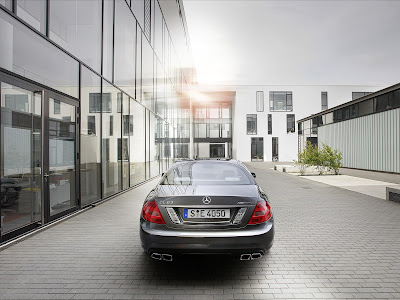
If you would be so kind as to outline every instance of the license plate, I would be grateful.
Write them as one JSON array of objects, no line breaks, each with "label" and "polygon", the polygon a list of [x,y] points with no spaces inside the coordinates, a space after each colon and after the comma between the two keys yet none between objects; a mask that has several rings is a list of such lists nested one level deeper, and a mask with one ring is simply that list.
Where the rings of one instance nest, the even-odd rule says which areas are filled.
[{"label": "license plate", "polygon": [[230,218],[230,210],[228,209],[184,209],[184,217],[185,219],[190,218]]}]

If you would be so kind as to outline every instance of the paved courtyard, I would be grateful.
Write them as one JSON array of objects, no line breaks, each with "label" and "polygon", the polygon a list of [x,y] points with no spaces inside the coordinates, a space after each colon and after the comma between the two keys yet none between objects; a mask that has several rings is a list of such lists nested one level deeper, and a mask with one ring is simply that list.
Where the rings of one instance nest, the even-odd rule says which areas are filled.
[{"label": "paved courtyard", "polygon": [[275,244],[269,253],[258,261],[239,261],[217,257],[186,258],[169,263],[152,260],[142,251],[138,234],[140,208],[143,200],[156,181],[150,182],[33,236],[0,252],[0,299],[315,299],[366,299],[370,298],[391,299],[400,299],[400,204],[382,200],[355,192],[271,170],[265,163],[248,163],[249,168],[257,174],[257,181],[268,193],[274,210],[276,229]]}]

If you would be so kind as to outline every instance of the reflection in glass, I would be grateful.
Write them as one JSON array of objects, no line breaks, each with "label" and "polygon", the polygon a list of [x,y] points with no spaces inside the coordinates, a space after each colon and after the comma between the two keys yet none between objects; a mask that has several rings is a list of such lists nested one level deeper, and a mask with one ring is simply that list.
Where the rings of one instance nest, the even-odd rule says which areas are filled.
[{"label": "reflection in glass", "polygon": [[130,131],[129,116],[130,118],[129,112],[130,106],[129,102],[130,100],[128,96],[124,94],[122,99],[123,125],[122,136],[122,140],[120,140],[121,145],[118,145],[118,148],[121,148],[121,156],[120,160],[122,160],[122,177],[123,189],[129,188],[129,182],[130,178],[129,173],[129,143]]},{"label": "reflection in glass", "polygon": [[0,200],[1,208],[1,214],[0,218],[1,226],[1,231],[3,234],[29,224],[40,220],[41,216],[41,178],[42,157],[41,144],[42,140],[41,133],[41,94],[32,92],[13,86],[1,82],[1,196]]},{"label": "reflection in glass", "polygon": [[56,1],[51,1],[50,10],[50,38],[59,45],[86,63],[96,71],[100,73],[101,65],[101,46],[102,0],[58,0]]},{"label": "reflection in glass", "polygon": [[153,70],[153,51],[149,43],[144,36],[142,39],[142,103],[149,109],[155,111],[154,105],[153,96],[153,75],[154,77]]},{"label": "reflection in glass", "polygon": [[115,4],[115,27],[114,54],[115,64],[114,68],[115,84],[132,96],[135,94],[135,65],[136,21],[129,8],[124,0],[117,0]]},{"label": "reflection in glass", "polygon": [[50,214],[53,215],[73,207],[76,205],[75,182],[75,134],[76,130],[75,121],[75,106],[60,102],[60,114],[54,114],[51,109],[54,105],[55,99],[50,98],[49,101],[50,110],[49,115],[49,166],[50,176],[48,180],[50,196]]},{"label": "reflection in glass", "polygon": [[137,26],[137,31],[136,38],[137,36],[136,54],[137,52],[136,59],[136,88],[135,92],[136,100],[141,103],[142,101],[142,34],[141,30],[139,26]]},{"label": "reflection in glass", "polygon": [[17,9],[17,14],[18,16],[43,34],[46,34],[46,0],[34,0],[36,1],[28,0],[18,0],[17,3],[18,8]]},{"label": "reflection in glass", "polygon": [[81,147],[82,151],[80,156],[81,168],[80,181],[81,179],[81,197],[82,207],[95,201],[101,199],[101,168],[100,144],[101,142],[100,132],[101,118],[101,78],[82,65],[81,83]]},{"label": "reflection in glass", "polygon": [[162,54],[163,46],[163,22],[164,22],[160,7],[159,6],[158,1],[155,1],[155,5],[154,12],[155,10],[154,23],[155,27],[154,32],[154,46],[155,52],[158,58],[162,61],[163,59],[163,52]]},{"label": "reflection in glass", "polygon": [[[35,33],[30,29],[10,16],[0,9],[0,37],[1,41],[0,46],[0,67],[18,74],[77,98],[78,96],[78,62],[73,59],[63,52]],[[29,49],[29,55],[26,55],[26,49]]]},{"label": "reflection in glass", "polygon": [[156,116],[151,112],[149,112],[150,119],[149,132],[150,136],[148,137],[150,138],[149,149],[150,173],[150,177],[154,177],[160,174],[159,167],[159,161],[160,159],[159,150],[156,137],[157,131],[157,127],[158,125]]},{"label": "reflection in glass", "polygon": [[[122,189],[122,171],[121,156],[122,156],[121,149],[121,142],[118,146],[118,139],[121,139],[121,113],[117,113],[117,105],[114,105],[110,108],[105,105],[102,105],[108,110],[103,110],[102,117],[102,182],[104,197],[117,193]],[[118,94],[122,95],[120,91],[105,81],[103,81],[103,101],[111,100],[111,103],[117,103]]]},{"label": "reflection in glass", "polygon": [[129,140],[130,144],[129,150],[130,154],[130,187],[144,181],[145,179],[145,123],[144,108],[139,104],[131,98],[130,101],[130,112],[131,120],[133,120],[133,136],[131,136]]},{"label": "reflection in glass", "polygon": [[12,0],[0,0],[0,5],[1,5],[8,9],[8,10],[12,11]]},{"label": "reflection in glass", "polygon": [[113,63],[113,26],[114,4],[114,0],[105,0],[104,3],[103,26],[103,76],[111,82],[112,81]]},{"label": "reflection in glass", "polygon": [[131,0],[131,8],[141,28],[144,29],[144,0]]}]

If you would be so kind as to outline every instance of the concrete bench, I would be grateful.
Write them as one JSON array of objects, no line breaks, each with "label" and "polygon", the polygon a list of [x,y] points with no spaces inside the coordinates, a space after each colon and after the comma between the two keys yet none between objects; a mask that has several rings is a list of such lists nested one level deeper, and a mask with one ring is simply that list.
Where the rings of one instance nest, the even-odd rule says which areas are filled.
[{"label": "concrete bench", "polygon": [[400,203],[400,189],[391,187],[386,187],[386,200],[393,201],[399,203]]},{"label": "concrete bench", "polygon": [[283,172],[283,169],[286,167],[292,167],[292,165],[274,165],[274,170],[280,171]]}]

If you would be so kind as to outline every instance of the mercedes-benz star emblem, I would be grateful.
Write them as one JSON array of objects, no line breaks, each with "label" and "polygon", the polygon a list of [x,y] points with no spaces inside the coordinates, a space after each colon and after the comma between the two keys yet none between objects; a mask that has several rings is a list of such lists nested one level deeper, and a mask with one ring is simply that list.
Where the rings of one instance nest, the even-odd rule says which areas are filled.
[{"label": "mercedes-benz star emblem", "polygon": [[202,200],[204,204],[209,204],[211,202],[211,198],[207,196],[202,199]]}]

